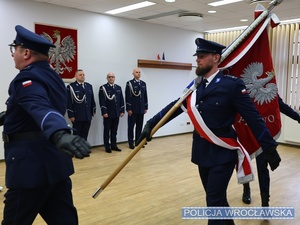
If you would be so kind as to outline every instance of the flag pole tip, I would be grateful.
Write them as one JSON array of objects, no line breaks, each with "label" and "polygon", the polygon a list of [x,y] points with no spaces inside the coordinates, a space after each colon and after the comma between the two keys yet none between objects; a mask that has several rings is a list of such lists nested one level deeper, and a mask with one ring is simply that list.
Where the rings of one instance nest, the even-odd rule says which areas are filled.
[{"label": "flag pole tip", "polygon": [[95,200],[96,196],[97,198],[98,196],[102,191],[103,190],[102,187],[99,187],[96,191],[92,196]]}]

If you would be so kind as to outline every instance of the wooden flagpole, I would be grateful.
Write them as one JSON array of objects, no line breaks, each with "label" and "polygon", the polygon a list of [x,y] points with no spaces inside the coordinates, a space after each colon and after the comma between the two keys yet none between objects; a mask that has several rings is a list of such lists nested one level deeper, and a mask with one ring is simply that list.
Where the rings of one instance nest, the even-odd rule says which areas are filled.
[{"label": "wooden flagpole", "polygon": [[[151,136],[152,137],[159,128],[163,126],[163,125],[170,117],[181,105],[183,101],[187,98],[187,96],[195,90],[201,81],[201,79],[197,78],[191,83],[191,87],[186,89],[184,93],[183,93],[181,97],[175,104],[162,118],[151,131],[150,137]],[[133,150],[127,157],[118,167],[102,184],[95,192],[91,197],[96,198],[117,175],[127,164],[136,154],[146,143],[146,138],[144,138]]]}]

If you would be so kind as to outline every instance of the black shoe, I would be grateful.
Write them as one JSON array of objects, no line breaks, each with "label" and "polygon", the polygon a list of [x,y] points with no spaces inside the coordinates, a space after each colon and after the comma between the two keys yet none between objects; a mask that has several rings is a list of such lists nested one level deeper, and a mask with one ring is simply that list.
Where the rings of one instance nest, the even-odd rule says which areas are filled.
[{"label": "black shoe", "polygon": [[235,225],[234,221],[232,220],[224,220],[224,225]]},{"label": "black shoe", "polygon": [[134,146],[133,145],[129,145],[130,150],[131,149],[134,149]]},{"label": "black shoe", "polygon": [[246,204],[250,204],[251,202],[251,194],[250,189],[244,189],[243,196],[242,197],[242,201]]},{"label": "black shoe", "polygon": [[269,193],[263,192],[262,191],[261,196],[262,207],[269,207],[269,197],[270,197]]},{"label": "black shoe", "polygon": [[122,151],[120,148],[116,147],[112,147],[111,150],[118,151]]},{"label": "black shoe", "polygon": [[105,148],[105,151],[108,153],[112,153],[111,149],[109,148]]}]

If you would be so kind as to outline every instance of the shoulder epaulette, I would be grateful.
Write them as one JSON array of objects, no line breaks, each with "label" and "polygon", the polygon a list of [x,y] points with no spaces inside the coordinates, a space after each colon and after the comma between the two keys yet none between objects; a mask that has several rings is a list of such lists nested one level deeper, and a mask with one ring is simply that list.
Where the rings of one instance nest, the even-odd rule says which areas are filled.
[{"label": "shoulder epaulette", "polygon": [[238,79],[238,77],[230,75],[226,75],[223,77],[229,78],[234,80]]}]

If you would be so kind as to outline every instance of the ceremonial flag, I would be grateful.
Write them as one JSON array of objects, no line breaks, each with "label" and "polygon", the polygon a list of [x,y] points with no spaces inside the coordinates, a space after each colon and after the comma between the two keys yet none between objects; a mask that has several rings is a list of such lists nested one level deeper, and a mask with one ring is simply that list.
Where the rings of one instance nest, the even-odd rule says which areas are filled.
[{"label": "ceremonial flag", "polygon": [[165,55],[163,51],[162,60],[165,60]]},{"label": "ceremonial flag", "polygon": [[157,60],[160,60],[160,54],[157,55]]},{"label": "ceremonial flag", "polygon": [[[249,34],[247,38],[240,43],[228,57],[224,59],[219,66],[223,71],[223,72],[240,78],[246,83],[246,90],[242,90],[243,93],[248,92],[258,110],[275,140],[280,134],[281,127],[280,112],[278,102],[278,92],[269,44],[267,27],[271,20],[276,23],[277,17],[273,15],[268,17],[264,20]],[[240,115],[237,115],[234,125],[238,135],[239,141],[248,152],[252,158],[261,152],[260,146],[246,123]],[[256,17],[263,11],[260,4],[255,13]]]}]

